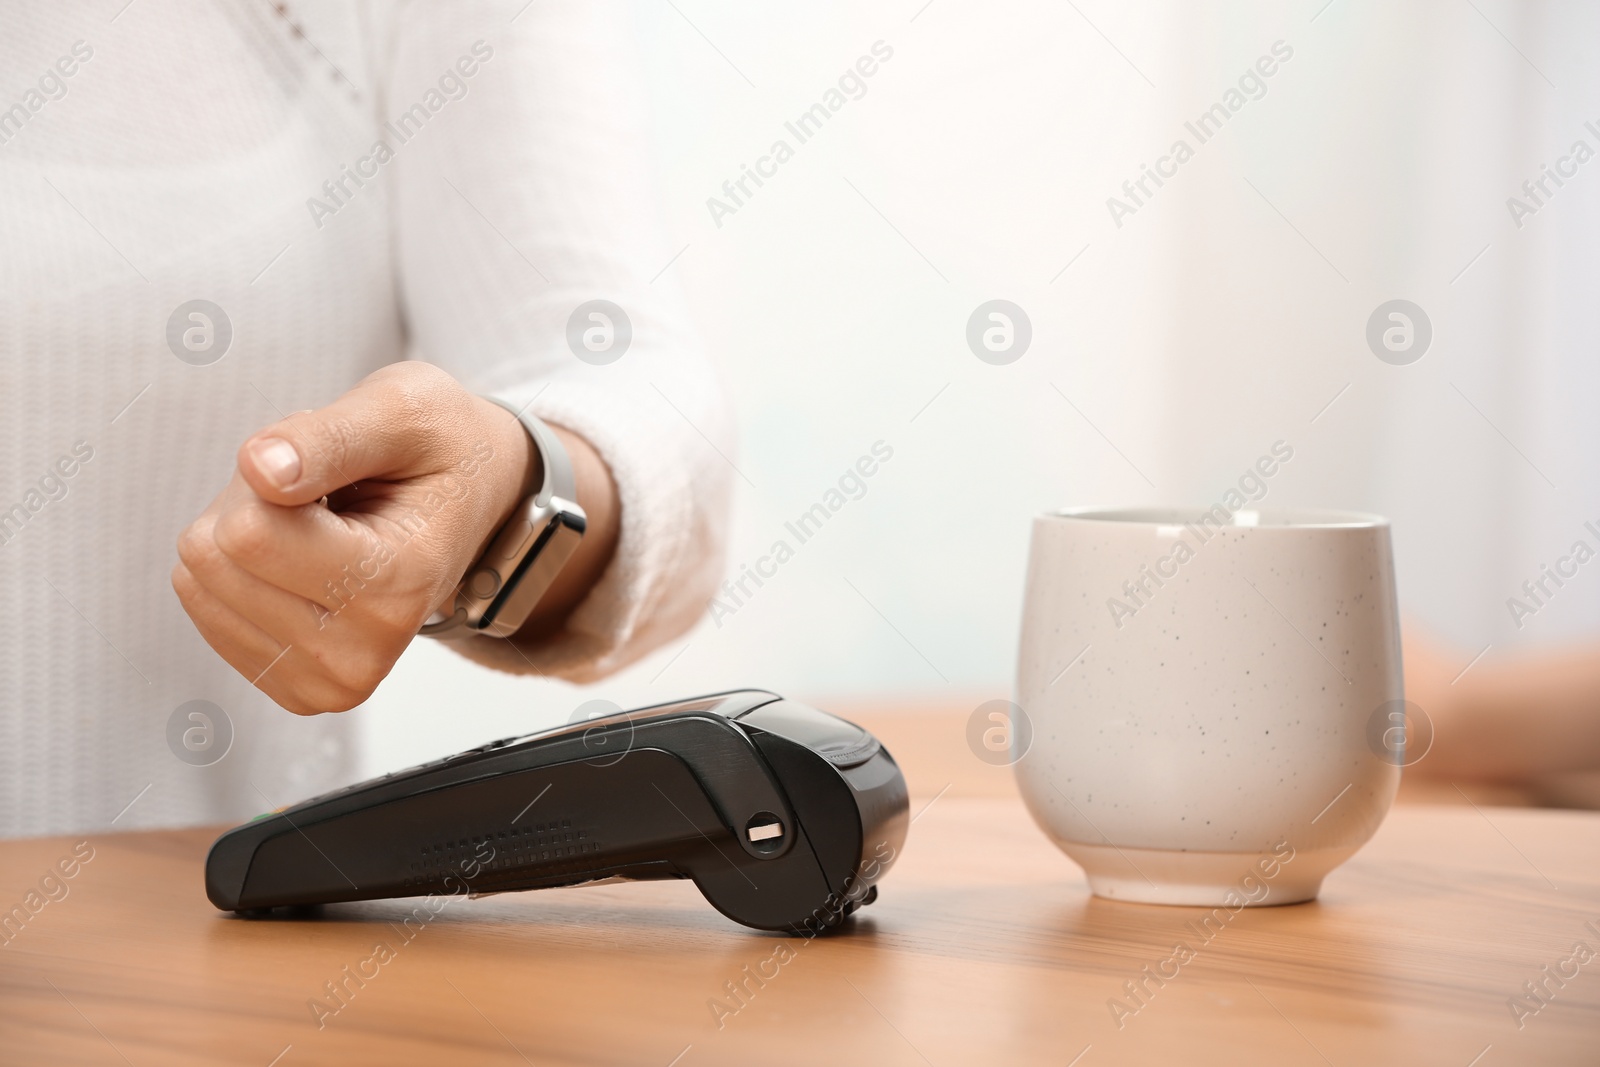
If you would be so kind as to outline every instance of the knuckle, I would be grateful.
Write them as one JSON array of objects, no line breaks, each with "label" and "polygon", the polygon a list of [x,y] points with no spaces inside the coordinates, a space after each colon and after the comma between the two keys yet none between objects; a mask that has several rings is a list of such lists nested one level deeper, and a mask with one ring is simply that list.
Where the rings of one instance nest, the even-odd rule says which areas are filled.
[{"label": "knuckle", "polygon": [[417,361],[410,361],[393,366],[382,381],[382,396],[399,408],[406,409],[424,403],[436,388],[435,380],[428,365]]},{"label": "knuckle", "polygon": [[396,374],[390,385],[390,395],[397,417],[404,420],[404,425],[430,431],[456,424],[465,411],[464,405],[469,396],[448,373],[430,364],[419,362],[402,364],[403,373]]},{"label": "knuckle", "polygon": [[320,713],[321,709],[305,703],[293,696],[286,695],[274,698],[280,707],[294,715],[302,717],[311,717]]},{"label": "knuckle", "polygon": [[295,713],[308,716],[323,713],[349,711],[359,705],[365,697],[342,685],[329,683],[315,687],[312,692],[301,700],[301,710]]},{"label": "knuckle", "polygon": [[325,710],[313,694],[302,691],[307,687],[297,684],[285,687],[274,687],[268,691],[269,696],[284,709],[295,715],[305,717],[313,716]]},{"label": "knuckle", "polygon": [[352,710],[364,702],[370,694],[370,691],[363,691],[354,685],[344,682],[332,682],[319,688],[314,706],[318,712],[342,712]]},{"label": "knuckle", "polygon": [[395,662],[389,657],[373,648],[355,660],[354,669],[350,682],[362,695],[363,702],[382,681],[389,676],[389,670]]},{"label": "knuckle", "polygon": [[353,710],[361,705],[370,694],[350,689],[341,689],[336,696],[326,701],[320,709],[325,712],[340,713]]},{"label": "knuckle", "polygon": [[388,648],[403,649],[426,619],[426,614],[420,610],[410,597],[387,596],[376,598],[370,608],[369,618],[377,639],[375,644]]},{"label": "knuckle", "polygon": [[342,642],[337,651],[327,650],[318,655],[322,668],[305,681],[313,691],[311,703],[322,711],[347,711],[359,705],[369,698],[389,672],[394,661],[363,640]]},{"label": "knuckle", "polygon": [[271,551],[275,539],[270,516],[264,508],[252,503],[227,511],[216,520],[210,538],[216,550],[235,562],[256,560],[264,557]]},{"label": "knuckle", "polygon": [[173,566],[169,577],[172,588],[182,603],[187,604],[191,599],[198,588],[198,584],[191,571],[185,563],[179,562]]},{"label": "knuckle", "polygon": [[412,360],[398,364],[396,377],[418,393],[433,394],[456,385],[455,379],[447,372],[434,364]]},{"label": "knuckle", "polygon": [[392,663],[385,657],[373,651],[364,650],[351,658],[344,672],[344,684],[353,692],[360,694],[355,704],[367,699],[387,675]]},{"label": "knuckle", "polygon": [[204,569],[216,559],[217,547],[213,535],[214,525],[198,521],[191,524],[180,533],[177,543],[177,548],[180,564],[190,571],[198,571]]},{"label": "knuckle", "polygon": [[302,662],[297,670],[285,671],[276,678],[269,677],[267,681],[274,684],[266,690],[272,699],[285,709],[297,715],[312,716],[323,713],[349,710],[363,701],[366,695],[359,692],[335,671],[329,669],[324,655],[316,653],[313,665]]}]

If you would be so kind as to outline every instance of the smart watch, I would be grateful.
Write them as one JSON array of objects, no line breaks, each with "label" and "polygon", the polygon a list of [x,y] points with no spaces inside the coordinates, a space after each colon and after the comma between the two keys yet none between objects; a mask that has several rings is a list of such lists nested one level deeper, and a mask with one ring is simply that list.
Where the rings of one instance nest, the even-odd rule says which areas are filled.
[{"label": "smart watch", "polygon": [[450,617],[421,627],[420,633],[427,636],[456,635],[457,630],[506,638],[521,628],[578,546],[586,528],[586,514],[576,502],[576,487],[571,461],[558,438],[540,419],[496,397],[485,398],[512,413],[526,430],[542,460],[542,483],[536,493],[523,500],[462,578]]}]

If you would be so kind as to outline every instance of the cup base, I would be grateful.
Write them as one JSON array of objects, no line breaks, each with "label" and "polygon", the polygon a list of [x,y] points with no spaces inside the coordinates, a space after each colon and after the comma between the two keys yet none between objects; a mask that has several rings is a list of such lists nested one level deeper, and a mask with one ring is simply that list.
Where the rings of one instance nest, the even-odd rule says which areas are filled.
[{"label": "cup base", "polygon": [[1107,899],[1153,904],[1199,906],[1271,906],[1315,900],[1326,875],[1352,855],[1358,847],[1295,851],[1287,861],[1271,853],[1167,850],[1125,847],[1058,840],[1056,844],[1084,869],[1092,894]]}]

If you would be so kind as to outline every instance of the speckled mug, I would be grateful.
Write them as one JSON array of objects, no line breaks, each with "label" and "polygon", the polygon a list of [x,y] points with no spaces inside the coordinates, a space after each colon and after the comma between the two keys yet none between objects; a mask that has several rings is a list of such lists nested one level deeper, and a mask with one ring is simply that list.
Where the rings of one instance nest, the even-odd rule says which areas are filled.
[{"label": "speckled mug", "polygon": [[1393,802],[1403,758],[1369,742],[1373,721],[1403,698],[1400,647],[1389,525],[1385,519],[1363,514],[1218,507],[1206,512],[1177,509],[1085,508],[1038,516],[1032,533],[1018,669],[1017,702],[1032,722],[1032,744],[1014,767],[1024,800],[1040,827],[1086,872],[1092,893],[1140,902],[1233,907],[1315,899],[1325,876],[1372,836]]}]

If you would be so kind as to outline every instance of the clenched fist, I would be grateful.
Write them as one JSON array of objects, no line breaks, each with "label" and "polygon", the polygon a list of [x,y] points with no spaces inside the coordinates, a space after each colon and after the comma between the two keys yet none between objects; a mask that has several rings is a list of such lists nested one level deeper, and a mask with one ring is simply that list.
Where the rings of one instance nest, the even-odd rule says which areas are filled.
[{"label": "clenched fist", "polygon": [[[328,407],[291,416],[256,433],[241,446],[232,482],[181,535],[171,584],[210,647],[287,710],[301,714],[347,710],[367,699],[435,609],[449,611],[461,576],[524,496],[541,483],[540,459],[521,424],[504,409],[468,392],[444,371],[414,361],[384,367]],[[603,462],[582,437],[552,426],[573,460],[579,503],[589,515],[588,533],[519,636],[556,629],[602,573],[616,544],[616,489]]]}]

